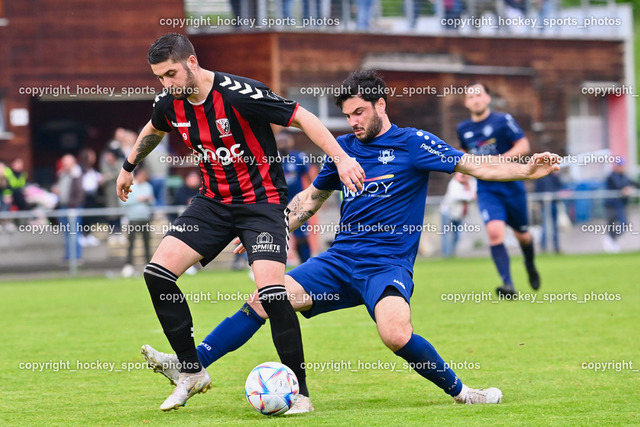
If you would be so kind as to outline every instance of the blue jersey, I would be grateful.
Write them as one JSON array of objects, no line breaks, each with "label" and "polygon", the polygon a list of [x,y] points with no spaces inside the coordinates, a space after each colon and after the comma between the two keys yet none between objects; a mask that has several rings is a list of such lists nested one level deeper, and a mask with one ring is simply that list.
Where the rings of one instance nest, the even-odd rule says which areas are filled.
[{"label": "blue jersey", "polygon": [[291,151],[286,155],[282,157],[282,164],[288,189],[288,195],[290,200],[297,194],[303,190],[303,184],[302,177],[309,173],[309,167],[307,163],[307,160],[302,153],[295,151]]},{"label": "blue jersey", "polygon": [[343,198],[341,209],[341,218],[332,249],[360,258],[382,257],[387,262],[402,266],[412,273],[422,230],[435,232],[433,225],[423,224],[429,172],[436,171],[452,173],[463,153],[453,148],[434,135],[414,128],[400,128],[393,125],[387,132],[368,143],[362,143],[352,134],[339,137],[338,142],[348,155],[355,157],[366,173],[364,189],[356,192],[350,190],[341,183],[335,163],[327,161],[313,183],[314,187],[323,190],[341,190]]},{"label": "blue jersey", "polygon": [[[470,154],[479,155],[491,155],[496,156],[505,153],[512,148],[515,142],[525,136],[522,130],[517,124],[510,114],[499,113],[491,112],[489,116],[484,120],[479,122],[475,122],[470,119],[462,122],[458,124],[457,129],[458,136],[462,148]],[[524,191],[524,185],[521,181],[505,182],[498,182],[478,180],[477,189],[479,194],[486,191],[498,192],[508,195],[514,191]]]}]

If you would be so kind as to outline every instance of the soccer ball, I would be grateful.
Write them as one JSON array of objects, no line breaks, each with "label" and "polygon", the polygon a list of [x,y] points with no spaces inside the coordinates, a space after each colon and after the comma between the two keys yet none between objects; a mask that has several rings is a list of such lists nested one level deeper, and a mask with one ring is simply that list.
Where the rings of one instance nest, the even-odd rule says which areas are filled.
[{"label": "soccer ball", "polygon": [[247,399],[251,406],[263,415],[278,415],[283,413],[290,409],[296,401],[299,390],[299,386],[297,378],[291,369],[281,363],[275,362],[266,362],[255,367],[248,376],[245,386],[245,392]]}]

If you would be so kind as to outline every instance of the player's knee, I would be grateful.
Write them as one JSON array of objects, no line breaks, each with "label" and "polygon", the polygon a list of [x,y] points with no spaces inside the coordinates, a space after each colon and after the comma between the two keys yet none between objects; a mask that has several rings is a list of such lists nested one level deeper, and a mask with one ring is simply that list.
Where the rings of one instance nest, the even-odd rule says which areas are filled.
[{"label": "player's knee", "polygon": [[391,328],[381,328],[379,332],[380,332],[380,336],[383,342],[388,348],[394,352],[398,351],[405,346],[410,339],[413,332],[412,328],[410,324],[405,324],[407,325],[403,325]]},{"label": "player's knee", "polygon": [[401,332],[396,332],[382,338],[384,343],[391,351],[395,352],[399,350],[405,346],[411,337],[411,333]]},{"label": "player's knee", "polygon": [[258,314],[261,318],[266,319],[269,317],[263,308],[258,296],[258,292],[256,289],[248,299],[246,303]]}]

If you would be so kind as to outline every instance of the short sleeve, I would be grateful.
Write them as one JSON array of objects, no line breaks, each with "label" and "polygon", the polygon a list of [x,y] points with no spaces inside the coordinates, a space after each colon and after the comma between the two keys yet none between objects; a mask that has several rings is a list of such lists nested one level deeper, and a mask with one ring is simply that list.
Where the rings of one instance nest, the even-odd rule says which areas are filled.
[{"label": "short sleeve", "polygon": [[506,126],[505,129],[505,135],[507,140],[512,143],[524,137],[524,133],[518,125],[510,114],[506,114],[505,117]]},{"label": "short sleeve", "polygon": [[298,107],[298,103],[284,98],[272,91],[269,87],[262,83],[254,80],[232,75],[223,74],[219,77],[221,81],[219,84],[225,94],[225,97],[241,115],[249,119],[257,120],[284,126],[289,126]]},{"label": "short sleeve", "polygon": [[464,153],[452,147],[443,141],[438,137],[428,132],[413,129],[413,134],[408,137],[408,146],[410,156],[416,169],[424,171],[439,171],[448,173],[452,173],[455,167],[461,159]]},{"label": "short sleeve", "polygon": [[168,95],[168,92],[165,90],[156,96],[153,106],[153,111],[151,121],[152,124],[155,129],[165,132],[169,132],[173,130],[173,129],[169,124],[166,117],[165,112],[170,105],[173,97]]},{"label": "short sleeve", "polygon": [[313,182],[313,186],[320,190],[341,190],[341,183],[339,175],[337,168],[335,164],[329,157],[325,156],[325,161],[322,168],[317,176]]}]

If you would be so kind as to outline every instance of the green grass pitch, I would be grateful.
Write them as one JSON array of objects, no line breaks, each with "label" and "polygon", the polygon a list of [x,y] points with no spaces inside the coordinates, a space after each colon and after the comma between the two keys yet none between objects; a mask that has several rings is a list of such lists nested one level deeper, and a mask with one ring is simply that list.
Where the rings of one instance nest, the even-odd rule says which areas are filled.
[{"label": "green grass pitch", "polygon": [[[164,414],[157,408],[172,390],[167,380],[145,368],[138,348],[146,342],[165,352],[170,350],[156,318],[142,278],[115,280],[98,278],[0,283],[2,338],[0,346],[0,424],[19,425],[301,425],[625,425],[640,424],[640,319],[640,253],[605,256],[541,256],[538,262],[544,282],[535,302],[527,286],[521,258],[513,258],[512,270],[517,284],[529,300],[499,301],[492,292],[498,280],[490,259],[427,260],[416,263],[412,320],[416,331],[432,343],[446,361],[452,361],[461,380],[472,387],[498,386],[504,393],[503,404],[480,406],[456,405],[439,389],[402,365],[404,361],[385,348],[363,306],[301,320],[307,363],[326,368],[307,371],[315,413],[273,418],[263,416],[251,409],[244,396],[244,382],[250,370],[259,363],[277,359],[268,326],[261,329],[248,344],[208,368],[215,386],[208,394],[194,396],[182,409]],[[246,272],[204,271],[195,276],[181,278],[180,286],[194,301],[190,302],[198,341],[242,304],[236,299],[254,288]],[[453,302],[456,297],[483,301]]]}]

